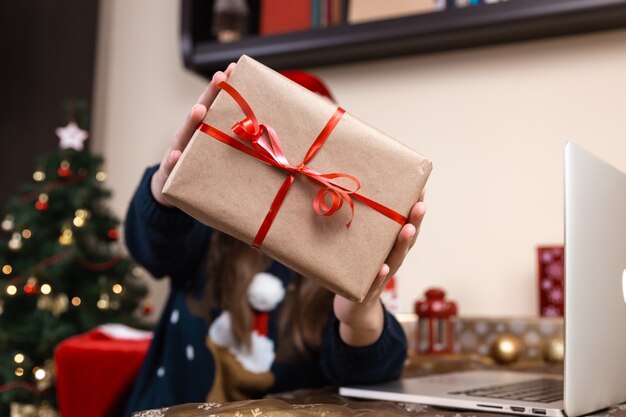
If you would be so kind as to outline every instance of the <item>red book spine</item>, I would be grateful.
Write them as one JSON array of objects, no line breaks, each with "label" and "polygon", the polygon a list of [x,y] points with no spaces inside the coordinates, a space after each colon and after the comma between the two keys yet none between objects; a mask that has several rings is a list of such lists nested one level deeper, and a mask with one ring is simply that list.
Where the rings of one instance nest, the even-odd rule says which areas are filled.
[{"label": "red book spine", "polygon": [[262,0],[261,6],[260,27],[260,34],[265,35],[306,30],[311,27],[312,17],[312,7],[311,0],[300,0],[296,1],[284,0]]}]

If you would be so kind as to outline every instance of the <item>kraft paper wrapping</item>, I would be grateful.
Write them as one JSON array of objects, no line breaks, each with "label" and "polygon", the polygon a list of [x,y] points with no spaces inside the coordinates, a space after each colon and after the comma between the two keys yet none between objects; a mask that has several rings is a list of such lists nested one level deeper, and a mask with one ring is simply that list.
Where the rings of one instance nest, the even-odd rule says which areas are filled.
[{"label": "kraft paper wrapping", "polygon": [[[351,213],[348,204],[332,216],[320,216],[313,209],[313,198],[321,186],[299,174],[291,187],[261,248],[265,254],[307,277],[317,280],[332,291],[358,301],[362,301],[395,241],[401,225],[355,199],[355,212],[350,229],[345,229]],[[211,137],[200,131],[196,131],[166,183],[163,192],[172,203],[202,223],[248,243],[252,242],[288,172],[268,165]],[[322,173],[339,172],[356,176],[361,183],[361,194],[406,216],[417,201],[431,170],[430,161],[374,128],[346,113],[308,166]],[[338,107],[325,98],[311,92],[247,56],[242,56],[228,81],[249,103],[260,123],[272,126],[277,133],[287,158],[291,165],[300,164],[309,148]],[[245,115],[235,101],[225,91],[220,91],[203,122],[236,137],[230,128]]]}]

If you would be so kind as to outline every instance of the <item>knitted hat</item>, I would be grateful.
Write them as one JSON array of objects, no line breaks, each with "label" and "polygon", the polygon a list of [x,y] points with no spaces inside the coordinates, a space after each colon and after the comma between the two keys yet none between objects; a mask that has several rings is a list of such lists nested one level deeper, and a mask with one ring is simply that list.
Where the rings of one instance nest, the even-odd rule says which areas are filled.
[{"label": "knitted hat", "polygon": [[311,91],[328,98],[335,103],[335,100],[330,91],[324,83],[316,76],[310,73],[303,71],[298,70],[296,71],[282,71],[281,74],[287,78],[310,90]]}]

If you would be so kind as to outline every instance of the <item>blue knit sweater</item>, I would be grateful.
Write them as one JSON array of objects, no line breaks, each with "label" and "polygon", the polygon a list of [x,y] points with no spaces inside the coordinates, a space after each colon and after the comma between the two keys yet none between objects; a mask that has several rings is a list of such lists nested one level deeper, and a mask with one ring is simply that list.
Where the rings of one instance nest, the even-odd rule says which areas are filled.
[{"label": "blue knit sweater", "polygon": [[[177,209],[167,208],[157,203],[150,191],[150,180],[157,167],[152,167],[146,171],[129,207],[125,225],[125,241],[132,256],[156,278],[170,277],[170,294],[161,317],[154,331],[154,338],[130,398],[126,413],[190,402],[203,402],[213,383],[215,368],[214,359],[205,344],[209,323],[191,313],[187,308],[186,297],[202,294],[207,277],[205,266],[209,240],[212,230]],[[270,392],[355,383],[374,383],[399,377],[406,355],[406,341],[402,328],[394,317],[385,310],[384,330],[378,341],[367,347],[354,348],[343,343],[339,335],[339,323],[331,310],[327,312],[328,324],[320,349],[312,360],[302,362],[274,363],[271,368],[276,380]],[[291,276],[290,270],[274,261],[267,271],[280,279],[286,288]],[[277,320],[281,304],[269,316],[269,336],[276,344]]]}]

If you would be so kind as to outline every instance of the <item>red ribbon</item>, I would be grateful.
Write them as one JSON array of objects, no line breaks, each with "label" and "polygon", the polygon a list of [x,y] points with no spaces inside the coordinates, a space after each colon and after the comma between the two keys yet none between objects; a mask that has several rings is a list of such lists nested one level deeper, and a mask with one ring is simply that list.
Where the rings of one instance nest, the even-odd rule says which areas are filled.
[{"label": "red ribbon", "polygon": [[[198,130],[222,142],[263,162],[289,172],[289,176],[285,180],[276,195],[269,210],[252,243],[253,247],[260,248],[285,198],[287,193],[297,174],[305,175],[322,186],[315,196],[313,202],[313,208],[319,215],[330,216],[340,209],[345,201],[351,207],[351,216],[346,226],[346,230],[350,227],[354,212],[354,203],[352,197],[358,200],[401,225],[407,224],[407,218],[391,209],[365,197],[357,193],[361,186],[359,180],[354,176],[343,173],[332,173],[322,174],[305,165],[310,162],[323,145],[341,119],[345,111],[338,107],[311,146],[300,164],[292,165],[288,162],[276,133],[271,126],[259,123],[252,109],[243,97],[229,84],[223,81],[217,85],[230,95],[239,105],[246,117],[232,126],[232,131],[241,141],[236,139],[213,127],[204,123],[199,124]],[[354,184],[354,189],[344,187],[332,181],[338,178],[346,179]],[[330,196],[332,202],[329,206],[325,199]]]}]

